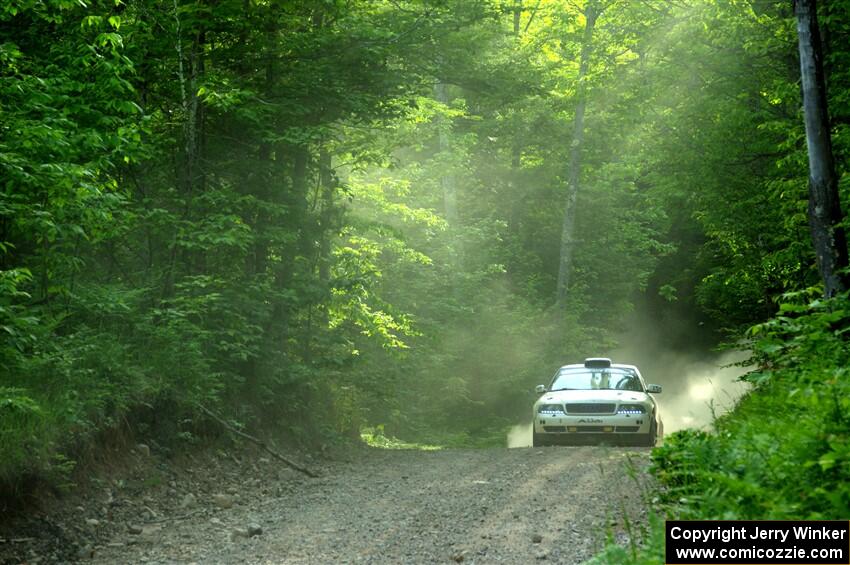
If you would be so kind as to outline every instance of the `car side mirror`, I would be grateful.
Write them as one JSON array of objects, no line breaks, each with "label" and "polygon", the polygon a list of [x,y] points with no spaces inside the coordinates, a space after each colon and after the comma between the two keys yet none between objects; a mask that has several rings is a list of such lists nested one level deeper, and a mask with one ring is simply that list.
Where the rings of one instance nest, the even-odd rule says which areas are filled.
[{"label": "car side mirror", "polygon": [[547,390],[546,386],[541,384],[535,387],[535,391],[540,394],[545,393]]},{"label": "car side mirror", "polygon": [[657,384],[648,384],[647,387],[647,392],[657,394],[662,392],[662,386]]}]

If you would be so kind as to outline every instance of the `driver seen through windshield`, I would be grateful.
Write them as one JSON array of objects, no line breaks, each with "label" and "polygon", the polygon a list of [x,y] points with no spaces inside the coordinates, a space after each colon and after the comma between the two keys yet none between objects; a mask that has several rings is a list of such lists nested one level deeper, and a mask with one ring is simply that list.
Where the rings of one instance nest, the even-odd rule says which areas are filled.
[{"label": "driver seen through windshield", "polygon": [[563,390],[601,390],[605,389],[616,390],[624,390],[640,392],[644,390],[640,381],[634,373],[626,370],[613,368],[599,369],[576,368],[578,369],[563,370],[559,373],[550,387],[550,391]]}]

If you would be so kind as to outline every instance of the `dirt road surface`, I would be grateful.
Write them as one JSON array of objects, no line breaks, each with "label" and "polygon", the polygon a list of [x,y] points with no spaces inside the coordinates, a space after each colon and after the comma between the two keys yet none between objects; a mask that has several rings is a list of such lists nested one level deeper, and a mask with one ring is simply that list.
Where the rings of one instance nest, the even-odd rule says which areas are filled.
[{"label": "dirt road surface", "polygon": [[[197,514],[146,528],[142,535],[120,534],[95,552],[93,563],[245,563],[268,564],[361,563],[526,563],[536,561],[576,564],[592,556],[610,534],[624,536],[624,516],[639,523],[644,512],[639,481],[647,460],[648,449],[590,447],[496,450],[374,451],[354,461],[329,467],[322,478],[293,481],[293,476],[267,485],[266,494],[227,508],[199,503]],[[214,495],[200,493],[198,501]]]},{"label": "dirt road surface", "polygon": [[314,462],[323,475],[315,480],[291,471],[273,459],[241,457],[223,453],[184,460],[179,464],[145,454],[133,456],[123,475],[93,479],[85,494],[59,504],[60,508],[15,525],[12,533],[0,531],[0,563],[187,564],[322,564],[335,563],[394,564],[580,563],[594,555],[611,536],[624,544],[646,519],[645,488],[649,449],[585,446],[579,447],[420,451],[368,449],[356,452],[344,461]]}]

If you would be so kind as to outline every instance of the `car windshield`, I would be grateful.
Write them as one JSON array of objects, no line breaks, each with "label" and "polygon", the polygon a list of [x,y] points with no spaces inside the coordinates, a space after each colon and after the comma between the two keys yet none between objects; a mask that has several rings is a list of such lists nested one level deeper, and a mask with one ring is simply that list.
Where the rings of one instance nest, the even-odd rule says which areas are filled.
[{"label": "car windshield", "polygon": [[629,370],[616,368],[590,368],[581,367],[577,368],[562,368],[554,379],[550,390],[623,390],[643,392],[643,388],[639,379],[636,374]]}]

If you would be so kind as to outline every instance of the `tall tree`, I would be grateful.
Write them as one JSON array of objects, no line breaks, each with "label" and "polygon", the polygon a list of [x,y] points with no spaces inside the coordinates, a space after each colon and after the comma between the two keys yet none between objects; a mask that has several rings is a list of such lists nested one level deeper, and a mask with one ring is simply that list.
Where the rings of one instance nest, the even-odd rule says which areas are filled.
[{"label": "tall tree", "polygon": [[[455,179],[451,171],[446,171],[440,178],[440,183],[442,188],[444,205],[444,210],[446,218],[449,224],[456,227],[458,218],[456,184]],[[450,131],[452,127],[451,119],[448,115],[440,119],[440,127],[438,139],[439,152],[447,156],[451,156],[450,135]],[[437,101],[444,105],[448,106],[450,102],[448,91],[448,85],[440,80],[435,86],[435,93]]]},{"label": "tall tree", "polygon": [[823,63],[823,55],[818,21],[816,0],[795,0],[803,98],[803,104],[809,164],[809,197],[808,216],[819,269],[824,285],[824,294],[829,297],[848,289],[848,273],[844,271],[848,266],[848,253],[846,237],[841,224],[843,217],[840,205],[838,182],[833,155]]},{"label": "tall tree", "polygon": [[562,224],[556,299],[556,306],[563,307],[570,282],[570,274],[575,244],[574,240],[576,207],[581,171],[584,134],[584,121],[587,102],[587,88],[586,84],[593,44],[593,33],[600,10],[597,0],[589,0],[584,8],[585,26],[582,42],[576,92],[576,106],[573,124],[573,131],[569,151],[567,193]]}]

